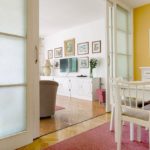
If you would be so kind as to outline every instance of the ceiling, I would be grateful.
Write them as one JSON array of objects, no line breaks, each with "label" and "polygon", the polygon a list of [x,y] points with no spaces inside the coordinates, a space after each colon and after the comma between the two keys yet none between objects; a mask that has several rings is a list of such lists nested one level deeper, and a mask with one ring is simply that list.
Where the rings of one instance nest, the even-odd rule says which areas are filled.
[{"label": "ceiling", "polygon": [[150,3],[150,0],[119,0],[130,6],[133,8],[140,6],[145,4]]},{"label": "ceiling", "polygon": [[40,0],[40,35],[50,35],[63,30],[77,26],[94,21],[100,19],[100,17],[102,17],[105,11],[105,0]]},{"label": "ceiling", "polygon": [[[104,17],[105,7],[105,0],[40,0],[40,35],[43,36],[51,35],[57,32],[70,28],[84,24],[100,19],[103,15]],[[147,3],[150,3],[150,0],[119,0],[130,6],[134,8]]]}]

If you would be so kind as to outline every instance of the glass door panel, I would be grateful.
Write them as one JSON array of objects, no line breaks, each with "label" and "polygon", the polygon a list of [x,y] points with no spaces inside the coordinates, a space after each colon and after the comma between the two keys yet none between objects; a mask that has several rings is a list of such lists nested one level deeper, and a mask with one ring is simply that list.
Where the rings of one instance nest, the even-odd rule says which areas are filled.
[{"label": "glass door panel", "polygon": [[12,34],[16,35],[25,36],[26,34],[26,0],[0,0],[0,21],[1,19],[0,28],[0,32]]},{"label": "glass door panel", "polygon": [[117,75],[118,77],[122,77],[126,79],[128,79],[128,65],[127,56],[125,55],[117,55]]},{"label": "glass door panel", "polygon": [[19,38],[8,36],[6,36],[0,35],[0,71],[0,84],[20,84],[25,83],[26,79],[26,43],[24,38]]},{"label": "glass door panel", "polygon": [[0,139],[4,138],[5,137],[13,135],[24,130],[26,130],[26,93],[26,88],[22,86],[18,86],[16,87],[8,87],[0,88],[0,125]]},{"label": "glass door panel", "polygon": [[127,49],[128,51],[128,45],[127,41],[128,37],[127,39],[127,34],[125,32],[121,31],[117,31],[117,53],[125,54],[129,54],[128,53]]},{"label": "glass door panel", "polygon": [[121,6],[117,6],[117,28],[126,32],[127,32],[128,26],[128,12],[120,7]]}]

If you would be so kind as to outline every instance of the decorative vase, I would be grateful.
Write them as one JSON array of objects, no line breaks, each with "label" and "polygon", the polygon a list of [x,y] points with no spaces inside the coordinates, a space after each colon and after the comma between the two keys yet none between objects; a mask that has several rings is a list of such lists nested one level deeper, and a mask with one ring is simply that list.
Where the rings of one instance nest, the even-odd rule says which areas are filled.
[{"label": "decorative vase", "polygon": [[45,76],[50,76],[51,72],[51,65],[49,60],[45,60],[45,63],[43,67],[43,72]]},{"label": "decorative vase", "polygon": [[90,77],[93,78],[93,68],[90,68]]},{"label": "decorative vase", "polygon": [[45,66],[44,68],[43,66],[43,72],[45,76],[50,76],[51,72],[51,71],[50,67]]}]

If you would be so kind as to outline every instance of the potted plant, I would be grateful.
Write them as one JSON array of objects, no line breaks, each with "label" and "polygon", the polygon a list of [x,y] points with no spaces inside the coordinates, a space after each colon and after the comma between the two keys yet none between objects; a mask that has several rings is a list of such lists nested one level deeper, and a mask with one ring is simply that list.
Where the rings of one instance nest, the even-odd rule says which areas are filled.
[{"label": "potted plant", "polygon": [[96,58],[92,58],[91,60],[90,58],[90,77],[93,77],[93,69],[96,68],[98,61]]}]

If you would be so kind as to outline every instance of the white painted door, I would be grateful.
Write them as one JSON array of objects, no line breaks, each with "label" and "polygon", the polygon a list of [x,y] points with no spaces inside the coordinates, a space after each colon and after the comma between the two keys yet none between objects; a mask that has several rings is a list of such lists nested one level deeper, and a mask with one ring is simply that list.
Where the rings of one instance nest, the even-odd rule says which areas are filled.
[{"label": "white painted door", "polygon": [[109,65],[109,77],[121,77],[127,80],[132,80],[133,78],[133,54],[132,47],[131,45],[132,41],[131,21],[132,23],[131,15],[131,11],[127,10],[118,4],[117,5],[113,3],[107,2],[107,6],[108,28],[108,49]]},{"label": "white painted door", "polygon": [[33,111],[34,101],[36,97],[38,100],[38,88],[34,88],[36,81],[38,84],[38,78],[35,78],[38,66],[37,62],[38,36],[38,0],[0,0],[0,62],[0,150],[12,150],[20,147],[32,142],[34,133],[33,130]]},{"label": "white painted door", "polygon": [[[117,1],[111,2],[108,0],[107,3],[107,42],[108,52],[107,54],[109,59],[108,68],[108,72],[107,81],[109,84],[109,79],[112,78],[121,77],[128,80],[132,80],[133,78],[133,53],[131,43],[132,43],[131,32],[132,34],[130,27],[131,29],[131,13],[130,11],[123,8],[118,4],[115,2]],[[110,98],[111,100],[110,93],[110,88],[108,83],[107,95],[108,93],[106,108],[110,109]]]}]

